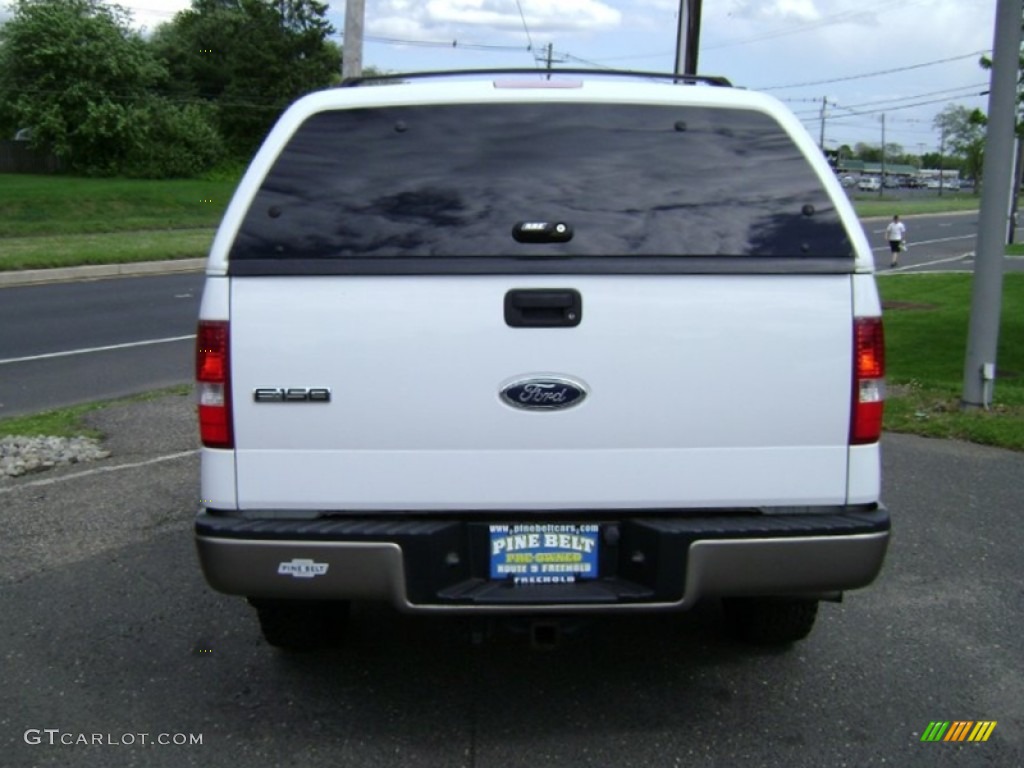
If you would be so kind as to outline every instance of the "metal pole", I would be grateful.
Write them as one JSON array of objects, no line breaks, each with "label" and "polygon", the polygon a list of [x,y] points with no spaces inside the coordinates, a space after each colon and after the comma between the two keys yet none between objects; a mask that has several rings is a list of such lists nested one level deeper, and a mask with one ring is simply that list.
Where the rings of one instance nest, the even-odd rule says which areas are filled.
[{"label": "metal pole", "polygon": [[1022,0],[997,0],[994,47],[983,172],[984,183],[980,208],[971,304],[964,372],[963,408],[970,411],[991,404],[994,389],[1001,306],[1007,206],[1012,173],[1013,143],[1016,121],[1016,93],[1021,35]]},{"label": "metal pole", "polygon": [[879,198],[882,198],[885,189],[886,171],[886,148],[885,125],[885,113],[882,113],[881,118],[881,135],[882,139],[881,144],[881,179],[879,191]]},{"label": "metal pole", "polygon": [[685,68],[685,74],[697,75],[698,70],[699,38],[700,37],[702,0],[687,0],[689,7]]},{"label": "metal pole", "polygon": [[820,112],[820,126],[819,147],[824,153],[825,123],[827,103],[827,97],[822,97],[822,106]]},{"label": "metal pole", "polygon": [[701,0],[680,0],[679,6],[675,63],[674,74],[679,74],[696,75],[699,49],[699,40],[701,17]]},{"label": "metal pole", "polygon": [[943,191],[944,167],[944,160],[945,132],[945,128],[941,128],[939,162],[939,181],[938,193],[941,198]]},{"label": "metal pole", "polygon": [[685,36],[684,32],[688,17],[687,10],[687,4],[688,0],[680,0],[679,4],[677,34],[675,62],[674,67],[674,74],[678,75],[683,73],[684,69],[685,45]]},{"label": "metal pole", "polygon": [[363,43],[363,35],[365,11],[365,0],[346,0],[344,39],[343,43],[342,74],[343,80],[361,77],[362,73]]}]

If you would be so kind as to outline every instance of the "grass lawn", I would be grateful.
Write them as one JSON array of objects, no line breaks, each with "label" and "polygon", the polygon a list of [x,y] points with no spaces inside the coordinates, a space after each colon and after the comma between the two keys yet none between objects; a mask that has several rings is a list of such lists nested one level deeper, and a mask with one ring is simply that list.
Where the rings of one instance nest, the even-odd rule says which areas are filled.
[{"label": "grass lawn", "polygon": [[151,230],[65,235],[44,235],[29,237],[3,238],[0,254],[0,271],[64,267],[97,264],[108,264],[206,257],[214,235],[214,228],[197,229]]},{"label": "grass lawn", "polygon": [[1024,274],[1005,274],[994,402],[990,411],[962,412],[960,406],[971,292],[971,275],[896,274],[878,282],[885,306],[885,322],[888,392],[885,416],[886,430],[965,440],[1024,451]]},{"label": "grass lawn", "polygon": [[0,174],[0,238],[42,235],[67,235],[147,230],[214,228],[219,221],[236,185],[235,181],[98,179],[77,177],[16,174]]},{"label": "grass lawn", "polygon": [[0,174],[0,271],[206,257],[216,228],[233,192],[236,181],[99,179],[59,176]]},{"label": "grass lawn", "polygon": [[15,435],[31,436],[38,435],[69,437],[81,435],[97,438],[104,437],[98,430],[85,427],[81,418],[89,412],[121,403],[151,400],[168,395],[188,395],[192,389],[190,385],[183,385],[114,400],[96,402],[24,416],[0,419],[0,437]]},{"label": "grass lawn", "polygon": [[894,196],[884,196],[880,198],[875,195],[856,195],[851,199],[859,217],[891,217],[895,212],[902,216],[935,213],[944,213],[964,211],[978,211],[981,198],[970,193],[945,194],[941,197],[915,198],[900,199]]},{"label": "grass lawn", "polygon": [[0,437],[16,435],[31,436],[41,435],[63,437],[85,436],[102,439],[102,434],[96,430],[85,427],[82,421],[82,415],[108,405],[101,402],[48,411],[21,417],[13,417],[0,420]]}]

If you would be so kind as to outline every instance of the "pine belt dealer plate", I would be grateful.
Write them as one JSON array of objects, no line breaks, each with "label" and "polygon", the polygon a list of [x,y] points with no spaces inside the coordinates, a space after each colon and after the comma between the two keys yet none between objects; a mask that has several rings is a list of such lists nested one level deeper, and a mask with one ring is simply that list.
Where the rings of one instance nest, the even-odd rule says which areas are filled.
[{"label": "pine belt dealer plate", "polygon": [[599,528],[598,524],[530,524],[517,523],[513,524],[491,524],[489,528],[490,558],[490,579],[500,581],[511,581],[516,584],[550,584],[569,583],[598,578]]}]

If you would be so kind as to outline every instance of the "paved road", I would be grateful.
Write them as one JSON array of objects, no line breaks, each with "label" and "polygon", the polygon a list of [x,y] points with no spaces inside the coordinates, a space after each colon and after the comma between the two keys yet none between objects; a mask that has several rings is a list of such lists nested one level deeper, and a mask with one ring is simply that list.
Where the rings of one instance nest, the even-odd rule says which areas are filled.
[{"label": "paved road", "polygon": [[[901,257],[896,273],[967,271],[973,270],[978,224],[978,212],[956,214],[930,215],[906,217],[908,249]],[[882,275],[889,273],[890,250],[884,234],[889,218],[862,219],[862,225],[874,252],[876,267]],[[1024,271],[1024,258],[1007,258],[1004,262],[1007,271]],[[1024,235],[1024,229],[1018,229],[1016,241],[1021,242]]]},{"label": "paved road", "polygon": [[[92,413],[115,455],[89,470],[81,467],[0,484],[5,533],[0,542],[0,760],[2,766],[274,768],[281,766],[367,768],[371,766],[497,768],[698,766],[958,766],[1024,766],[1024,680],[1020,651],[1024,625],[1024,534],[1019,523],[1024,455],[976,446],[895,435],[884,437],[884,495],[894,515],[894,538],[885,569],[877,584],[823,608],[817,629],[807,641],[783,652],[753,651],[723,639],[713,605],[695,614],[596,621],[552,652],[531,651],[523,639],[507,631],[476,647],[460,622],[401,617],[381,606],[358,610],[351,639],[337,651],[287,657],[261,642],[254,617],[242,600],[211,593],[201,580],[192,547],[189,522],[197,501],[197,462],[189,398],[171,397]],[[920,743],[930,720],[997,720],[998,726],[986,743]],[[142,745],[142,734],[201,736],[202,745]],[[95,735],[108,744],[60,745]]]},{"label": "paved road", "polygon": [[[201,273],[168,276],[122,278],[38,286],[0,288],[0,417],[125,395],[192,381],[192,340],[202,287]],[[974,262],[960,258],[974,247],[977,224],[977,213],[952,215],[912,217],[908,221],[910,247],[896,273],[971,269]],[[888,246],[883,243],[884,218],[863,222],[882,275],[888,274]],[[1008,269],[1024,270],[1024,259],[1007,259]]]},{"label": "paved road", "polygon": [[0,417],[130,394],[185,383],[192,376],[194,334],[203,281],[201,273],[180,275],[124,278],[0,289]]}]

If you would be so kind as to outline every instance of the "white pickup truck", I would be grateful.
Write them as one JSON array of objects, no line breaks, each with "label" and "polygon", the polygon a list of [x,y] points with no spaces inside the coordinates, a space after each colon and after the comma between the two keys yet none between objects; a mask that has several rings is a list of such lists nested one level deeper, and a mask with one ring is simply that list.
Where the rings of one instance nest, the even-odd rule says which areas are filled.
[{"label": "white pickup truck", "polygon": [[671,79],[590,73],[497,73],[398,77],[385,88],[362,81],[302,98],[281,117],[234,194],[211,249],[198,329],[197,371],[203,478],[195,535],[204,576],[217,591],[249,597],[269,643],[295,649],[335,640],[353,600],[385,601],[409,613],[555,618],[580,614],[688,609],[703,598],[722,599],[728,626],[749,642],[788,643],[808,635],[821,601],[869,584],[883,566],[890,516],[879,500],[884,358],[881,313],[870,247],[840,185],[803,127],[777,100],[710,78]]}]

